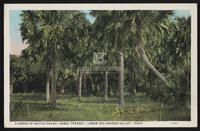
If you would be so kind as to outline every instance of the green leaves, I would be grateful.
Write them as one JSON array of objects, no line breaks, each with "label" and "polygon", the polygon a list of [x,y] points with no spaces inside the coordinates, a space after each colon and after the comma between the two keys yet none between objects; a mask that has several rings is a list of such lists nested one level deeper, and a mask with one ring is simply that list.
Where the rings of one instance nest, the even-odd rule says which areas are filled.
[{"label": "green leaves", "polygon": [[[75,60],[75,56],[82,51],[83,47],[83,44],[87,43],[87,41],[89,34],[89,23],[86,19],[84,14],[78,11],[57,11],[52,10],[48,11],[23,11],[21,15],[22,17],[22,21],[20,29],[21,31],[22,38],[25,42],[26,39],[30,45],[31,45],[29,49],[32,57],[39,59],[42,58],[44,62],[51,61],[47,59],[52,59],[54,54],[55,55],[59,58],[63,58],[72,59],[70,52],[73,53]],[[39,54],[38,58],[36,56]],[[26,54],[25,52],[24,55]]]},{"label": "green leaves", "polygon": [[[117,10],[101,11],[91,11],[91,14],[96,17],[96,21],[92,24],[86,19],[85,14],[79,11],[58,11],[52,10],[50,11],[23,11],[22,15],[22,21],[20,29],[23,41],[27,40],[30,45],[28,48],[23,51],[23,57],[39,63],[52,64],[52,59],[58,59],[58,61],[67,67],[73,67],[75,69],[80,66],[91,65],[93,52],[97,51],[108,52],[108,62],[110,66],[116,66],[118,62],[119,49],[124,48],[125,52],[125,65],[126,70],[125,75],[133,71],[134,75],[135,86],[139,84],[141,88],[154,88],[156,81],[152,72],[148,71],[140,61],[140,60],[137,56],[135,49],[136,45],[143,44],[145,50],[151,61],[155,64],[156,68],[170,78],[174,79],[170,73],[174,71],[173,75],[176,75],[176,67],[185,68],[189,68],[191,36],[190,38],[191,30],[191,18],[177,18],[174,20],[170,19],[173,14],[173,11],[139,10],[125,10],[121,11]],[[144,79],[140,79],[142,75]],[[181,85],[178,81],[177,84]]]}]

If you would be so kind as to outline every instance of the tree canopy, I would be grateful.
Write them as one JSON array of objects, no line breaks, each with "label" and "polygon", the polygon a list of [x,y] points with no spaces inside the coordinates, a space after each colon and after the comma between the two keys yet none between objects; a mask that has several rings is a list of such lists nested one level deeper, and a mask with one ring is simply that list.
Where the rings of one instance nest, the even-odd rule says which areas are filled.
[{"label": "tree canopy", "polygon": [[[92,10],[89,14],[97,19],[91,24],[82,11],[63,11],[51,10],[47,11],[43,10],[39,11],[28,10],[21,13],[22,22],[20,26],[21,35],[24,42],[29,44],[29,47],[25,49],[20,57],[11,56],[11,82],[13,86],[13,91],[16,92],[19,87],[25,83],[29,89],[31,81],[38,81],[42,86],[41,91],[46,90],[47,100],[54,106],[56,106],[56,93],[59,89],[61,93],[68,93],[77,94],[77,88],[80,83],[79,78],[83,79],[81,85],[87,85],[82,88],[84,95],[100,95],[104,91],[103,87],[106,80],[107,82],[105,91],[110,95],[115,97],[121,95],[121,100],[127,93],[134,102],[136,91],[144,92],[153,99],[157,99],[162,96],[164,102],[169,103],[181,100],[186,106],[190,99],[190,72],[191,22],[191,18],[180,17],[172,18],[174,15],[173,11],[133,10],[108,10],[104,11],[96,10]],[[106,65],[99,65],[100,68],[104,66],[111,67],[121,67],[119,73],[115,73],[95,74],[80,73],[79,68],[97,66],[93,62],[93,54],[96,52],[102,52],[106,53]]]}]

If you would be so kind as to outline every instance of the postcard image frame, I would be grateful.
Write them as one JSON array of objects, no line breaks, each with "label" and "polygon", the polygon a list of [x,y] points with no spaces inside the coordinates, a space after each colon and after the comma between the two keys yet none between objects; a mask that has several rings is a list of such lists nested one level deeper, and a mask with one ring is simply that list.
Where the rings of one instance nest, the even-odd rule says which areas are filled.
[{"label": "postcard image frame", "polygon": [[[4,124],[5,127],[24,127],[28,128],[35,127],[55,127],[59,128],[94,127],[160,127],[197,127],[197,4],[157,4],[155,3],[150,6],[147,4],[5,4],[4,7],[4,66]],[[11,78],[10,69],[11,65],[10,60],[11,60],[10,53],[12,47],[11,36],[11,30],[10,19],[12,19],[11,14],[12,10],[14,12],[19,10],[22,11],[32,10],[33,11],[47,11],[51,10],[62,11],[86,11],[91,10],[102,11],[106,10],[110,11],[114,10],[115,11],[147,11],[172,11],[176,10],[189,11],[191,18],[191,57],[190,61],[191,65],[191,77],[190,81],[191,89],[190,87],[191,95],[190,94],[191,102],[191,107],[190,116],[191,120],[187,121],[176,120],[170,121],[146,120],[148,121],[139,120],[135,121],[127,120],[98,120],[102,116],[98,116],[96,120],[92,119],[86,120],[78,120],[76,119],[67,121],[63,120],[53,120],[55,119],[47,120],[42,119],[40,120],[31,120],[23,118],[22,120],[11,120],[10,115],[12,114],[10,105],[11,99],[10,90],[10,86]],[[100,81],[97,75],[97,71],[101,76],[108,76],[114,74],[112,77],[118,80],[116,86],[119,86],[120,84],[117,73],[119,72],[119,76],[122,71],[120,67],[124,67],[122,63],[118,62],[120,66],[110,66],[105,69],[101,64],[107,64],[107,61],[96,63],[95,68],[82,68],[82,64],[76,71],[78,72],[70,72],[70,69],[73,70],[71,66],[66,70],[62,71],[69,75],[74,73],[79,74],[77,81],[82,84],[81,88],[83,89],[83,83],[84,77],[87,78],[87,75],[81,75],[84,74],[95,74],[93,80]],[[116,102],[119,98],[119,103],[113,103],[111,106],[113,110],[112,115],[116,113],[113,112],[128,111],[132,109],[132,108],[127,107],[127,109],[121,108],[123,99],[120,95],[120,87],[119,89],[119,95],[120,96],[116,98]],[[78,99],[78,97],[82,97],[84,94],[84,89],[81,95],[80,91],[77,98],[78,105],[73,105],[73,103],[67,103],[76,108],[88,108],[88,114],[90,110],[89,107],[85,107]],[[95,96],[94,98],[99,105],[103,104],[107,109],[106,103],[104,103]],[[94,54],[102,51],[102,49],[95,49],[91,55],[91,59]],[[153,110],[153,106],[148,109],[144,109],[145,107],[138,106],[138,111],[140,107],[140,109],[145,111],[148,110]],[[118,50],[120,51],[112,55],[120,56],[123,54],[123,50]],[[103,86],[105,82],[109,83],[111,80],[102,80]],[[81,98],[81,101],[92,103],[91,101],[87,102],[86,98]],[[67,104],[59,101],[61,106]],[[31,110],[32,106],[26,108],[27,110]],[[21,97],[20,94],[13,97]],[[119,111],[114,111],[116,106],[118,110]],[[58,75],[54,78],[58,80]],[[23,41],[25,43],[31,40]],[[41,69],[44,67],[40,66],[38,67]],[[103,93],[106,90],[101,89]],[[43,98],[43,104],[46,98]],[[52,77],[51,82],[53,81],[54,77]],[[137,53],[141,53],[139,49]],[[103,57],[101,57],[101,61],[103,61]],[[50,90],[51,93],[55,90]],[[28,95],[23,98],[28,98]],[[123,57],[119,57],[120,60]],[[51,64],[49,67],[53,67]],[[78,49],[78,45],[76,48]],[[79,87],[78,85],[75,87]]]}]

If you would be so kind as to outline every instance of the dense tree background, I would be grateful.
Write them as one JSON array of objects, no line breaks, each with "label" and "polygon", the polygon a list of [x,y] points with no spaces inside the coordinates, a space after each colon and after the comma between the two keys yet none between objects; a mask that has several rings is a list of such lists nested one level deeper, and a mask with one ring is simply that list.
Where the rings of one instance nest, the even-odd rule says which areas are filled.
[{"label": "dense tree background", "polygon": [[[22,15],[21,32],[22,37],[30,46],[23,51],[21,56],[10,55],[10,82],[11,94],[19,92],[46,92],[48,96],[47,90],[49,85],[49,98],[54,97],[50,103],[56,104],[56,94],[70,94],[77,95],[78,85],[78,81],[80,72],[78,71],[80,67],[100,67],[104,66],[107,67],[118,66],[121,61],[119,53],[123,48],[124,56],[124,95],[134,102],[135,98],[137,92],[142,92],[147,96],[157,100],[161,99],[166,105],[179,107],[180,105],[190,108],[190,98],[191,50],[191,17],[175,17],[171,11],[92,11],[90,14],[97,18],[93,24],[86,19],[85,14],[79,11],[23,11]],[[87,96],[104,96],[105,74],[83,74],[82,85],[82,95]],[[118,97],[120,93],[118,86],[118,81],[120,78],[116,72],[107,74],[108,80],[108,85],[107,89],[108,97]],[[102,65],[94,65],[92,61],[94,52],[106,52],[106,64]],[[159,73],[155,73],[145,62],[138,49],[138,44],[146,52],[145,55]]]}]

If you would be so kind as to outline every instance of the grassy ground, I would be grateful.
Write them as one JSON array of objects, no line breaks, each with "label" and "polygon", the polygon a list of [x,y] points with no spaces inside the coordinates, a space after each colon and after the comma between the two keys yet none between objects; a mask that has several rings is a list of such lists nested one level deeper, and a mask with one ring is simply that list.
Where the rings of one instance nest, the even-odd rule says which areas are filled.
[{"label": "grassy ground", "polygon": [[180,120],[184,121],[186,120],[190,120],[190,111],[186,110],[179,111],[173,110],[168,109],[167,107],[162,105],[162,110],[160,110],[160,103],[152,100],[152,99],[147,98],[140,94],[134,102],[132,102],[125,98],[126,104],[122,110],[118,110],[117,105],[117,98],[109,98],[107,102],[103,102],[103,98],[97,97],[83,97],[80,102],[76,96],[64,95],[57,96],[57,108],[53,109],[49,108],[49,104],[45,100],[45,94],[16,94],[11,97],[11,106],[10,104],[11,112],[11,121],[19,120],[23,120],[28,121],[28,120],[37,121],[83,121],[139,121],[156,121],[163,120],[161,121],[174,120]]}]

